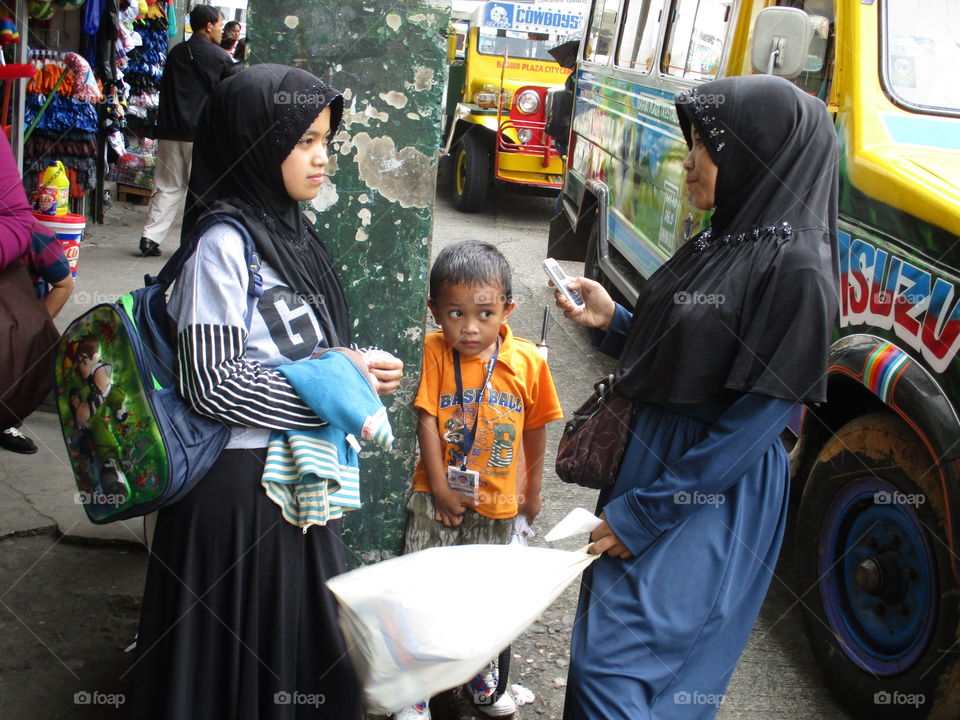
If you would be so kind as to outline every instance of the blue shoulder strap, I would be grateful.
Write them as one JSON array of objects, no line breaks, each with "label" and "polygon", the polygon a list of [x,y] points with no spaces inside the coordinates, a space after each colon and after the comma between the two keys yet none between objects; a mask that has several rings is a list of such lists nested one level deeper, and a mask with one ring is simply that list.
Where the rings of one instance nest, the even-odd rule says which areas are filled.
[{"label": "blue shoulder strap", "polygon": [[145,286],[158,285],[165,290],[175,281],[186,262],[197,249],[200,239],[209,228],[217,224],[227,224],[237,231],[244,243],[245,258],[249,273],[248,294],[248,304],[246,316],[246,324],[249,331],[254,305],[263,292],[263,281],[260,274],[261,262],[252,237],[244,225],[232,217],[219,215],[212,215],[196,226],[188,244],[181,245],[156,276],[145,275]]}]

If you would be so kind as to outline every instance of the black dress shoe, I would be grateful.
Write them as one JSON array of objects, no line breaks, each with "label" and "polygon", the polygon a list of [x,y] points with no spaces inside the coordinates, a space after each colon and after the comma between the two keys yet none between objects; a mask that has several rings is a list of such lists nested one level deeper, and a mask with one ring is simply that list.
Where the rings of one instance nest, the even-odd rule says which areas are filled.
[{"label": "black dress shoe", "polygon": [[159,244],[145,237],[141,237],[139,247],[140,252],[142,256],[160,256],[162,252]]},{"label": "black dress shoe", "polygon": [[0,432],[0,446],[11,451],[24,454],[32,454],[37,452],[37,448],[31,439],[25,436],[15,427],[11,427]]}]

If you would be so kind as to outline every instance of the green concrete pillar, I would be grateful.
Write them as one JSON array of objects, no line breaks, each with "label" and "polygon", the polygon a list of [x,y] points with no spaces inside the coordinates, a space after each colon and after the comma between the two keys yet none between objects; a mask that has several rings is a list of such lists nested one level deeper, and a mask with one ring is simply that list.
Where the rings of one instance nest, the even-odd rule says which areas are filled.
[{"label": "green concrete pillar", "polygon": [[407,378],[400,392],[386,401],[397,440],[393,452],[365,452],[361,464],[362,511],[348,513],[344,527],[350,565],[371,563],[401,550],[405,500],[417,452],[412,406],[419,369],[425,310],[425,277],[429,260],[438,149],[441,143],[446,42],[449,8],[414,0],[327,1],[251,0],[249,6],[250,62],[277,62],[305,68],[344,91],[345,115],[331,157],[331,180],[306,212],[329,245],[347,293],[354,324],[354,340],[361,345],[378,345],[404,360]]}]

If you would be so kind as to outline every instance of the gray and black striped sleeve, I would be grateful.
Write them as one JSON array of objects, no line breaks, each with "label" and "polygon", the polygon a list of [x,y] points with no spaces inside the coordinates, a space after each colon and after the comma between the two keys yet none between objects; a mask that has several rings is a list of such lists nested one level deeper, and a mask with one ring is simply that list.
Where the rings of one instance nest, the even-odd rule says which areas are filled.
[{"label": "gray and black striped sleeve", "polygon": [[[173,289],[168,308],[178,324],[178,384],[181,395],[200,414],[243,426],[273,429],[299,429],[317,427],[323,423],[301,400],[284,376],[260,357],[251,358],[247,351],[250,334],[247,323],[249,272],[247,268],[242,237],[228,225],[215,225],[205,232],[194,255],[186,262]],[[261,333],[261,347],[274,345],[266,341],[267,331],[258,310],[254,309],[255,320],[250,323]]]},{"label": "gray and black striped sleeve", "polygon": [[277,429],[302,429],[320,426],[322,422],[303,402],[282,374],[244,356],[246,332],[243,328],[225,325],[195,324],[182,329],[178,337],[179,392],[198,413],[243,426]]}]

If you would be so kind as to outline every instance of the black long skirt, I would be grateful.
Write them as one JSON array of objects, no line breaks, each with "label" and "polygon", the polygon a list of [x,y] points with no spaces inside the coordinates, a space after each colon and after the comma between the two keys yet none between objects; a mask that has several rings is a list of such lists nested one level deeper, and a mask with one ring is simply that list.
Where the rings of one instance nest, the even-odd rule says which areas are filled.
[{"label": "black long skirt", "polygon": [[324,582],[344,570],[344,552],[338,520],[323,527],[313,527],[306,533],[282,519],[279,508],[264,494],[260,482],[266,450],[226,450],[207,475],[186,498],[159,513],[147,575],[129,708],[131,720],[298,720],[319,718],[354,720],[362,717],[361,688],[347,656],[344,639],[337,624],[336,602]]}]

